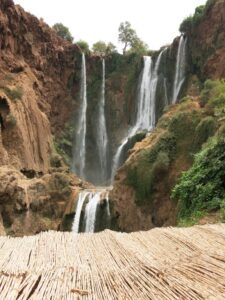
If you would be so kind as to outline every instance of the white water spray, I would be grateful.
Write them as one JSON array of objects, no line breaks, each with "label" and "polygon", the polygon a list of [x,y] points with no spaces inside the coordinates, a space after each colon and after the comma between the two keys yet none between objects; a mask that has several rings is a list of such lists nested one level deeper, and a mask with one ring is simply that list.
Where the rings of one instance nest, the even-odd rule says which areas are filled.
[{"label": "white water spray", "polygon": [[152,65],[152,61],[151,57],[144,56],[144,65],[141,82],[139,93],[138,101],[137,116],[135,124],[129,131],[127,137],[123,140],[121,144],[118,148],[113,160],[112,170],[111,175],[111,183],[117,170],[121,163],[121,157],[125,146],[128,142],[130,138],[134,136],[137,132],[145,130],[150,131],[154,128],[155,124],[155,109],[156,93],[158,81],[158,74],[163,52],[167,49],[164,49],[159,55],[155,64],[154,71]]},{"label": "white water spray", "polygon": [[183,35],[180,37],[177,55],[176,66],[175,77],[173,91],[173,98],[172,103],[175,104],[179,95],[179,93],[184,82],[185,78],[185,73],[186,55],[186,49],[187,37],[186,39]]},{"label": "white water spray", "polygon": [[86,65],[85,56],[86,55],[82,54],[82,61],[81,82],[81,88],[80,93],[81,105],[80,109],[78,125],[76,135],[76,144],[73,155],[73,159],[72,170],[78,174],[76,175],[82,176],[80,177],[84,178],[85,163],[86,153],[86,124],[87,102],[87,91],[86,70]]},{"label": "white water spray", "polygon": [[81,225],[81,213],[83,208],[84,210],[84,206],[85,204],[84,224],[84,228],[85,232],[90,233],[91,233],[95,232],[96,226],[96,220],[97,210],[99,205],[103,199],[107,202],[106,203],[105,212],[107,216],[107,220],[110,220],[110,216],[109,195],[109,191],[103,188],[99,188],[101,189],[97,189],[94,191],[83,191],[79,193],[79,196],[77,204],[75,217],[74,220],[72,227],[72,231],[76,233],[78,233]]},{"label": "white water spray", "polygon": [[106,126],[105,113],[105,59],[102,59],[102,80],[101,93],[101,97],[99,107],[99,111],[97,131],[97,141],[99,158],[100,162],[101,180],[102,182],[106,181],[107,177],[107,155],[108,139]]},{"label": "white water spray", "polygon": [[72,231],[76,233],[80,232],[79,231],[80,221],[82,209],[86,198],[88,194],[87,192],[80,192],[79,195],[76,211],[75,217],[74,220],[72,227]]},{"label": "white water spray", "polygon": [[92,194],[89,196],[89,201],[87,205],[86,204],[85,215],[85,232],[88,232],[93,233],[95,229],[95,224],[97,207],[99,203],[101,198],[100,199],[100,194],[101,193],[97,192]]}]

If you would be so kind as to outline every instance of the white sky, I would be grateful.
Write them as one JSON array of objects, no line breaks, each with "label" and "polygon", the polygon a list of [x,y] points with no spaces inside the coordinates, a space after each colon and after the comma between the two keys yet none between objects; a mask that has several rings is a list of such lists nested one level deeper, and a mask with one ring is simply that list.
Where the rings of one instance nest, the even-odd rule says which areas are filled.
[{"label": "white sky", "polygon": [[129,21],[141,39],[149,45],[150,49],[156,50],[162,46],[171,43],[174,37],[179,36],[179,26],[183,19],[193,13],[195,9],[198,5],[205,4],[206,0],[63,0],[14,0],[15,4],[20,4],[25,10],[35,15],[39,18],[43,18],[45,22],[51,26],[57,22],[61,22],[70,29],[75,41],[82,39],[86,41],[91,45],[98,40],[102,40],[106,42],[112,42],[117,46],[122,47],[118,43],[118,29],[120,22]]}]

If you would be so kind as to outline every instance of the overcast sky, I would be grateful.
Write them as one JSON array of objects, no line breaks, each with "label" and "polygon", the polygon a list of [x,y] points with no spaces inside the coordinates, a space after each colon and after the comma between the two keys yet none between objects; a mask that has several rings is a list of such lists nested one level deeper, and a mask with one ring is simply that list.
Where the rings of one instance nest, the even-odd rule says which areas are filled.
[{"label": "overcast sky", "polygon": [[51,26],[57,22],[61,22],[69,28],[76,41],[81,39],[86,41],[91,45],[98,40],[102,40],[106,42],[112,42],[118,46],[118,28],[120,23],[124,21],[129,21],[141,39],[149,45],[150,49],[156,50],[162,46],[171,43],[174,37],[179,35],[179,26],[183,19],[193,13],[195,9],[198,5],[205,4],[206,0],[63,0],[14,0],[15,4],[20,4],[25,10],[35,15],[39,18],[43,18],[45,22]]}]

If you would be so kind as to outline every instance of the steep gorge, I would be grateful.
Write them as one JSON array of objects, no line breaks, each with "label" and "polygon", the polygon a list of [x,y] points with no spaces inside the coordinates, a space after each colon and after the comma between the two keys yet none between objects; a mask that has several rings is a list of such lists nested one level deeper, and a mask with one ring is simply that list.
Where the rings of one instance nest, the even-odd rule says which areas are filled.
[{"label": "steep gorge", "polygon": [[[159,121],[156,129],[148,136],[131,150],[129,158],[117,173],[110,197],[113,201],[114,219],[113,223],[118,225],[119,229],[127,231],[144,230],[157,226],[177,225],[177,202],[171,199],[172,191],[180,177],[182,172],[189,169],[193,162],[193,155],[198,152],[210,136],[218,129],[215,138],[223,139],[223,112],[224,95],[222,91],[224,74],[225,32],[224,23],[225,1],[208,1],[205,8],[204,12],[198,20],[188,18],[189,25],[185,31],[185,35],[187,39],[187,64],[185,86],[179,97],[185,96],[181,104],[169,107]],[[187,222],[201,222],[218,221],[223,218],[222,210],[223,202],[217,198],[217,202],[204,211],[207,217],[199,218],[205,214],[197,210],[195,215]],[[205,87],[201,93],[205,79],[221,79],[221,86],[218,92],[213,92],[213,87],[216,83],[205,83]],[[171,71],[169,61],[162,66]],[[178,40],[166,50],[171,51]],[[158,94],[156,103],[162,103]],[[167,77],[169,79],[174,78],[174,74]],[[167,97],[171,100],[171,90]],[[160,83],[161,91],[164,85]],[[206,101],[211,101],[211,104],[206,104]],[[204,201],[212,201],[212,198]],[[210,214],[215,216],[211,218]]]},{"label": "steep gorge", "polygon": [[[77,129],[80,107],[80,82],[82,70],[82,56],[79,47],[63,40],[42,21],[27,13],[20,6],[15,6],[11,0],[2,0],[0,4],[0,115],[2,120],[0,135],[0,163],[7,166],[1,170],[2,177],[7,172],[15,178],[12,188],[7,191],[7,180],[0,192],[1,213],[4,217],[3,223],[9,233],[17,234],[32,233],[51,228],[56,229],[69,229],[74,215],[77,196],[79,191],[90,185],[70,174],[68,169],[56,152],[55,148],[64,158],[67,163],[71,165],[74,147],[74,137]],[[201,107],[199,94],[205,79],[220,79],[224,77],[225,29],[225,0],[212,1],[212,4],[200,20],[185,31],[184,37],[176,38],[171,45],[152,53],[152,81],[154,93],[154,126],[158,123],[156,130],[144,138],[149,128],[140,127],[130,137],[121,157],[120,164],[128,159],[115,176],[114,187],[109,196],[113,215],[112,223],[115,228],[130,231],[151,228],[155,226],[174,225],[176,221],[176,204],[170,200],[171,191],[182,171],[187,169],[192,165],[193,159],[190,154],[197,153],[204,141],[193,150],[193,140],[196,135],[196,129],[207,114]],[[96,184],[109,184],[115,155],[122,142],[137,122],[138,107],[144,64],[143,58],[135,54],[127,55],[113,54],[104,60],[106,72],[103,76],[103,62],[101,57],[86,55],[87,104],[85,145],[86,149],[86,166],[84,179]],[[34,182],[35,197],[28,193],[28,197],[33,204],[34,217],[40,209],[41,221],[47,216],[47,220],[56,220],[54,224],[41,225],[22,233],[17,229],[22,225],[13,226],[13,222],[20,219],[18,213],[22,213],[22,218],[26,217],[29,208],[26,204],[26,186],[33,186]],[[104,108],[108,140],[107,163],[107,172],[102,176],[101,168],[102,162],[99,153],[98,123],[100,107],[103,95],[103,77],[105,90],[104,94],[105,100]],[[182,39],[186,63],[180,61],[185,73],[180,75],[183,84],[175,97],[176,64]],[[168,107],[168,105],[188,95],[188,102]],[[26,179],[19,171],[28,176],[40,178]],[[15,196],[18,190],[23,190],[20,197]],[[164,164],[155,165],[163,157]],[[18,180],[26,183],[19,188]],[[149,155],[151,161],[145,160],[144,155]],[[23,208],[16,208],[22,200]],[[145,169],[138,167],[144,163]]]}]

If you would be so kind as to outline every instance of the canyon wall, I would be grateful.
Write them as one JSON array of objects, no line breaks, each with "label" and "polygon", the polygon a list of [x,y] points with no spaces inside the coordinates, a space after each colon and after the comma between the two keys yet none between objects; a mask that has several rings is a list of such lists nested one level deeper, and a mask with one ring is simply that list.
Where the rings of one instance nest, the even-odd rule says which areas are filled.
[{"label": "canyon wall", "polygon": [[[68,170],[55,150],[53,138],[58,136],[71,114],[71,107],[75,107],[75,98],[79,88],[80,48],[71,44],[62,39],[48,26],[41,20],[24,11],[21,7],[16,5],[10,0],[1,0],[0,5],[0,163],[1,167],[0,174],[1,178],[0,191],[0,220],[2,231],[12,235],[32,234],[44,230],[59,228],[66,208],[70,199],[74,200],[77,191],[82,187],[83,183],[76,177],[68,174]],[[77,76],[77,85],[70,86],[71,77],[75,78]]]},{"label": "canyon wall", "polygon": [[[72,45],[62,39],[50,28],[42,21],[27,13],[20,6],[14,6],[13,2],[9,0],[3,0],[0,4],[0,46],[1,50],[0,59],[0,81],[1,103],[2,111],[1,115],[3,120],[1,144],[6,157],[3,163],[13,164],[16,168],[21,169],[25,168],[37,171],[46,172],[50,164],[50,159],[52,151],[52,134],[57,135],[63,127],[65,122],[71,113],[72,94],[68,84],[70,78],[74,72],[76,63],[79,65],[79,61],[80,51],[76,45]],[[9,126],[7,118],[8,116],[13,126]],[[72,88],[76,89],[76,85]]]},{"label": "canyon wall", "polygon": [[[52,228],[60,228],[59,219],[63,217],[65,210],[68,215],[74,214],[73,190],[77,190],[88,185],[71,175],[67,175],[69,171],[56,152],[63,156],[65,161],[70,165],[72,157],[74,139],[80,103],[80,95],[81,51],[78,46],[62,39],[48,25],[25,11],[10,0],[1,0],[0,5],[0,157],[0,165],[5,167],[1,170],[2,177],[9,172],[13,179],[13,193],[7,190],[7,180],[0,190],[1,218],[8,232],[20,233],[12,220],[15,216],[16,223],[20,212],[25,217],[30,206],[25,204],[26,186],[33,186],[32,180],[43,180],[42,184],[34,184],[37,191],[42,186],[44,196],[40,193],[40,204],[49,208],[47,215],[49,219],[56,198],[60,212],[56,217],[57,221]],[[205,79],[210,78],[216,79],[224,77],[225,29],[225,0],[212,1],[200,20],[183,32],[187,38],[187,55],[186,80],[178,98],[188,95],[192,103],[182,108],[170,108],[162,120],[160,116],[165,112],[165,107],[172,102],[173,87],[179,38],[176,38],[170,46],[152,54],[153,63],[156,62],[160,52],[165,49],[159,69],[159,81],[156,93],[156,120],[161,122],[153,135],[147,137],[124,156],[124,160],[131,154],[124,166],[117,173],[111,197],[113,205],[115,227],[128,231],[175,224],[176,220],[176,205],[170,201],[171,190],[181,172],[191,166],[192,160],[182,147],[189,149],[192,140],[188,134],[188,141],[183,143],[176,134],[173,124],[187,124],[191,128],[190,132],[195,137],[195,129],[203,117],[198,101],[199,93]],[[111,162],[117,148],[135,121],[137,110],[138,89],[143,67],[143,58],[134,54],[124,56],[116,53],[106,58],[106,124],[110,142],[108,155]],[[87,122],[87,180],[99,183],[97,171],[99,163],[96,151],[96,122],[101,90],[101,58],[87,55],[87,95],[88,99]],[[151,181],[151,190],[146,180],[147,194],[138,200],[139,186],[134,186],[135,172],[140,172],[139,163],[143,164],[143,155],[147,152],[150,156],[156,145],[161,145],[161,139],[167,141],[167,134],[172,145],[172,150],[176,149],[177,156],[172,153],[166,153],[166,167],[159,168],[155,181]],[[57,176],[67,177],[61,181],[71,188],[70,195],[49,195],[49,179],[56,180],[57,190],[61,188]],[[14,196],[22,189],[22,209],[18,208],[19,196]],[[49,226],[41,226],[29,231],[36,232]],[[108,171],[110,176],[112,166],[109,162]],[[159,159],[156,154],[152,163]],[[194,115],[197,120],[189,120]],[[141,172],[140,178],[146,179]],[[132,147],[136,139],[128,146]],[[30,193],[30,202],[34,201]],[[27,181],[24,186],[19,183]]]},{"label": "canyon wall", "polygon": [[[220,128],[223,118],[216,110],[222,110],[223,89],[221,87],[217,96],[211,92],[214,84],[202,85],[206,79],[219,79],[223,87],[225,59],[225,0],[208,1],[205,8],[201,7],[202,14],[198,19],[188,18],[188,24],[183,31],[187,39],[187,55],[186,78],[184,87],[179,96],[183,103],[167,108],[154,131],[142,141],[134,146],[130,151],[130,155],[124,164],[118,171],[115,177],[113,189],[110,196],[113,204],[114,216],[113,223],[117,225],[114,227],[126,231],[145,230],[158,226],[177,225],[177,202],[170,199],[172,191],[183,171],[187,170],[193,165],[194,154],[200,151],[201,147],[214,132],[207,129],[207,122],[214,128]],[[172,81],[174,77],[172,71],[171,64],[164,62],[163,67],[171,74],[167,77]],[[177,42],[176,38],[172,44],[165,53],[171,53]],[[205,99],[211,95],[211,100],[216,102],[213,104],[206,104]],[[159,93],[155,99],[159,106],[162,101]],[[168,97],[171,98],[171,90],[168,88]],[[164,88],[161,83],[159,89]],[[215,100],[220,95],[220,100]],[[215,107],[220,104],[220,109]],[[204,85],[204,90],[200,93]]]}]

